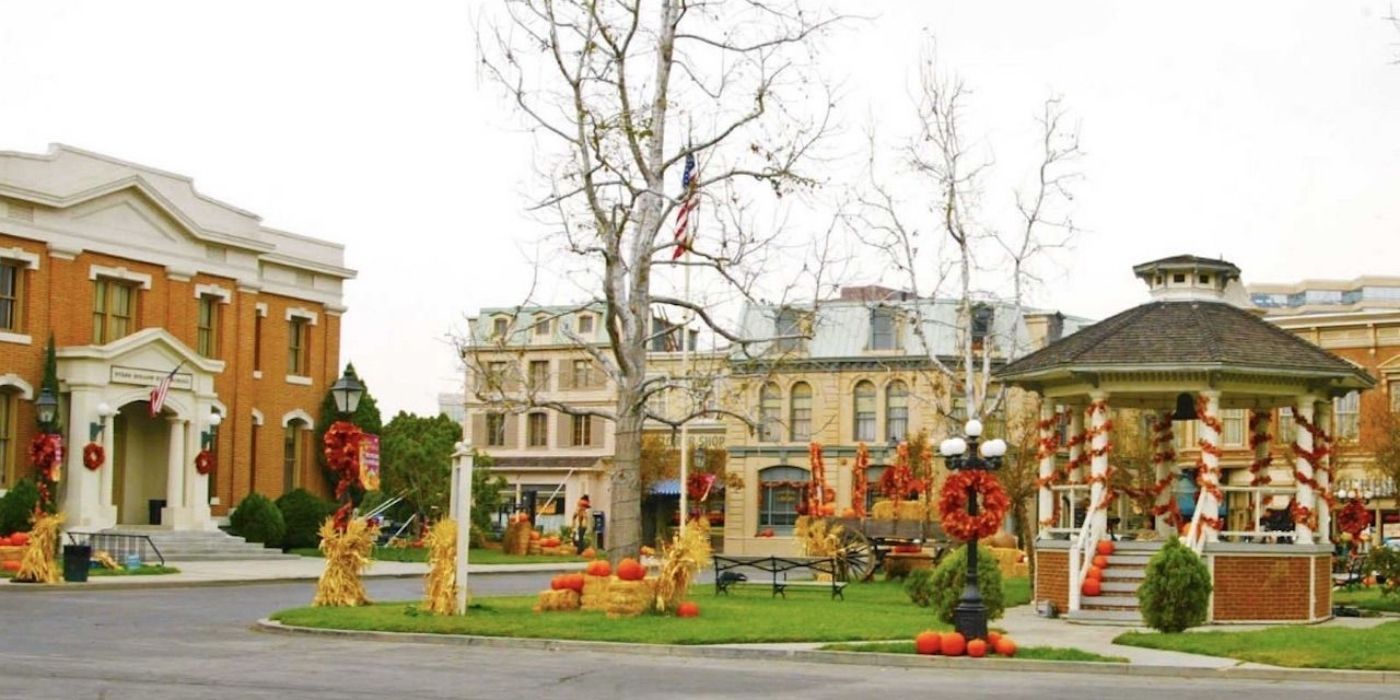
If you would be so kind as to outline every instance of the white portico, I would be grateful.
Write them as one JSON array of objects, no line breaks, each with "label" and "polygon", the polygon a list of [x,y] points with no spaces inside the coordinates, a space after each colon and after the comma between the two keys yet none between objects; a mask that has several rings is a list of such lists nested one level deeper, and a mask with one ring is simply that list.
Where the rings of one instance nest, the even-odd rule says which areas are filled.
[{"label": "white portico", "polygon": [[[59,347],[57,351],[57,369],[61,391],[67,399],[63,425],[66,448],[61,503],[68,529],[95,531],[122,525],[155,525],[174,530],[216,530],[209,508],[209,476],[198,474],[194,465],[204,431],[211,430],[211,415],[225,412],[214,390],[214,377],[224,370],[224,362],[203,357],[162,328],[148,328],[103,345]],[[98,440],[106,454],[105,464],[93,472],[83,465],[83,450],[95,426],[102,426]],[[178,367],[160,413],[151,417],[149,403],[152,387]]]}]

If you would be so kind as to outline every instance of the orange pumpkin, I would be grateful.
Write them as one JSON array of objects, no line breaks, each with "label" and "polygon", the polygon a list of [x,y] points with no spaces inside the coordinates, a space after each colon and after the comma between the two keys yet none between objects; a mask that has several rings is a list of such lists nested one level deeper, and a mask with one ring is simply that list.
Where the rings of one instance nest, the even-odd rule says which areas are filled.
[{"label": "orange pumpkin", "polygon": [[1082,593],[1086,596],[1098,596],[1101,592],[1101,580],[1089,578],[1085,580],[1082,586]]},{"label": "orange pumpkin", "polygon": [[625,558],[618,564],[617,571],[618,578],[625,581],[642,581],[645,577],[645,569],[637,560],[630,558]]},{"label": "orange pumpkin", "polygon": [[1017,647],[1014,641],[1008,637],[1001,637],[994,645],[995,652],[999,655],[1009,657],[1014,657],[1017,651]]},{"label": "orange pumpkin", "polygon": [[8,537],[0,536],[0,546],[10,546],[11,542]]},{"label": "orange pumpkin", "polygon": [[1099,555],[1107,556],[1112,555],[1115,549],[1114,541],[1109,540],[1102,540],[1097,543],[1096,552]]},{"label": "orange pumpkin", "polygon": [[585,572],[589,575],[594,576],[606,577],[611,575],[611,568],[609,562],[605,560],[597,560],[589,563],[586,568]]},{"label": "orange pumpkin", "polygon": [[1101,555],[1096,555],[1092,561],[1092,565],[1100,569],[1104,569],[1108,568],[1108,557]]},{"label": "orange pumpkin", "polygon": [[563,590],[565,587],[563,583],[563,574],[559,575],[555,575],[551,580],[550,587],[551,590]]},{"label": "orange pumpkin", "polygon": [[915,639],[915,649],[917,654],[924,655],[935,655],[940,653],[941,645],[940,634],[929,629],[918,634]]},{"label": "orange pumpkin", "polygon": [[30,536],[28,532],[16,532],[11,534],[9,538],[11,545],[16,546],[26,546],[30,540]]},{"label": "orange pumpkin", "polygon": [[680,604],[677,609],[677,617],[684,618],[689,618],[698,617],[700,613],[700,609],[697,603],[693,601],[685,601]]},{"label": "orange pumpkin", "polygon": [[841,512],[841,517],[846,518],[853,518],[857,516],[853,508],[846,508]]},{"label": "orange pumpkin", "polygon": [[590,560],[596,556],[596,550],[592,547],[588,547],[579,555]]},{"label": "orange pumpkin", "polygon": [[975,639],[967,643],[967,653],[970,657],[977,658],[981,658],[986,656],[988,648],[987,641],[980,639]]},{"label": "orange pumpkin", "polygon": [[19,571],[21,563],[18,561],[10,560],[8,561],[0,562],[0,569],[15,572]]},{"label": "orange pumpkin", "polygon": [[1102,570],[1095,566],[1091,566],[1086,574],[1086,580],[1095,580],[1102,581]]},{"label": "orange pumpkin", "polygon": [[989,647],[994,650],[997,643],[1002,637],[1001,633],[994,631],[989,631],[988,633],[987,640]]},{"label": "orange pumpkin", "polygon": [[952,656],[961,656],[965,653],[967,646],[965,638],[960,633],[954,632],[940,635],[940,651],[943,655]]},{"label": "orange pumpkin", "polygon": [[530,541],[538,541],[542,539],[542,534],[538,531],[531,530],[529,537]]},{"label": "orange pumpkin", "polygon": [[580,573],[572,573],[565,575],[565,588],[576,591],[582,595],[585,581],[584,574]]},{"label": "orange pumpkin", "polygon": [[835,504],[831,503],[821,505],[821,514],[824,516],[834,516],[836,511]]}]

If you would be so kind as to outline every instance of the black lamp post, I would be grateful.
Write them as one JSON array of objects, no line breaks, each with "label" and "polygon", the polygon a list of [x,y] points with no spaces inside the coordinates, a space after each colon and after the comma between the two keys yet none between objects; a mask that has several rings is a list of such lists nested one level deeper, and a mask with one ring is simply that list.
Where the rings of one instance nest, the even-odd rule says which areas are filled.
[{"label": "black lamp post", "polygon": [[[964,428],[967,438],[954,437],[943,441],[940,446],[940,452],[945,459],[950,470],[995,470],[1000,468],[1007,444],[999,438],[982,443],[979,451],[979,441],[983,426],[979,420],[973,419],[967,422]],[[967,640],[987,638],[987,610],[978,586],[978,574],[977,537],[967,541],[967,567],[964,591],[954,611],[954,628]],[[969,486],[967,496],[968,514],[975,517],[978,513],[977,492]]]},{"label": "black lamp post", "polygon": [[364,385],[348,373],[343,375],[332,385],[331,390],[338,413],[347,416],[354,413],[363,394]]},{"label": "black lamp post", "polygon": [[37,421],[43,433],[54,433],[54,422],[57,414],[58,404],[58,398],[51,389],[45,387],[41,389],[40,394],[35,403]]}]

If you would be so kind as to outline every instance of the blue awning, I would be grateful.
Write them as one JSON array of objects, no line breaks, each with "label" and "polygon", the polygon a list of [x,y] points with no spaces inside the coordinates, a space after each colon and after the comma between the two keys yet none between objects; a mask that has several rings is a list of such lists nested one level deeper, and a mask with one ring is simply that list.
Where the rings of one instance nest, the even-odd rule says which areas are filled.
[{"label": "blue awning", "polygon": [[[649,491],[651,495],[680,497],[680,479],[667,479],[653,483]],[[723,481],[717,479],[711,489],[711,493],[719,492],[724,490],[724,485]]]}]

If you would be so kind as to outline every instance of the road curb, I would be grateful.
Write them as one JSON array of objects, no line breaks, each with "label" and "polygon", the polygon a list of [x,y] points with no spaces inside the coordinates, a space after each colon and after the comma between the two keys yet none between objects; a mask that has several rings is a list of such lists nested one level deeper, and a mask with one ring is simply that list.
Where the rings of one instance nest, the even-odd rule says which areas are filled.
[{"label": "road curb", "polygon": [[1239,667],[1211,668],[1115,663],[1028,660],[989,658],[977,660],[901,654],[713,646],[652,644],[593,641],[326,629],[287,625],[265,618],[253,625],[255,630],[272,634],[333,637],[346,639],[536,650],[640,654],[713,659],[771,660],[895,668],[1090,674],[1180,678],[1189,673],[1199,678],[1269,681],[1308,681],[1400,685],[1400,672],[1314,669],[1266,669]]},{"label": "road curb", "polygon": [[[158,580],[123,583],[91,580],[81,583],[35,584],[6,582],[0,583],[0,596],[10,591],[28,593],[90,591],[135,590],[244,586],[312,582],[319,581],[319,575],[314,575],[248,579],[230,579],[183,581],[164,581]],[[469,575],[544,574],[575,570],[558,568],[542,569],[522,569],[506,564],[503,568],[484,571],[471,571]],[[361,577],[366,580],[411,579],[420,579],[426,576],[426,570],[421,572],[388,574],[366,574]],[[156,580],[160,576],[150,576]]]}]

